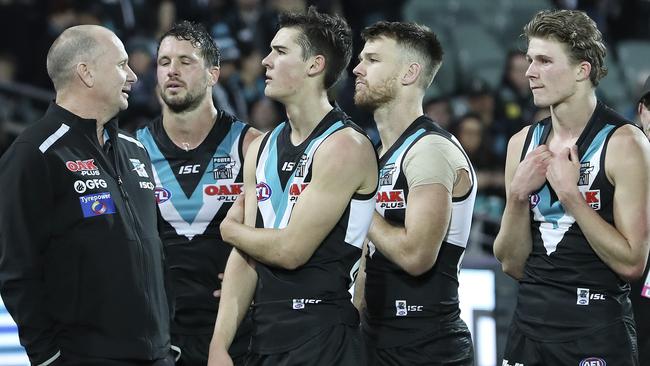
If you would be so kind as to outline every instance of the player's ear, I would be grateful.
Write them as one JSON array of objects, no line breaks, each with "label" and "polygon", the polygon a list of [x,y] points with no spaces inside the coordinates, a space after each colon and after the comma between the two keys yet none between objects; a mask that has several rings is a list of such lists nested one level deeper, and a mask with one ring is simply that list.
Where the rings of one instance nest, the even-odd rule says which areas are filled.
[{"label": "player's ear", "polygon": [[216,66],[211,66],[208,70],[209,75],[208,82],[210,86],[214,86],[217,82],[220,74],[220,67]]},{"label": "player's ear", "polygon": [[421,72],[422,72],[422,68],[420,64],[416,62],[411,62],[408,66],[408,67],[402,78],[402,84],[405,85],[410,85],[416,82],[420,76]]},{"label": "player's ear", "polygon": [[75,73],[77,77],[81,80],[83,84],[90,88],[94,87],[94,74],[88,64],[83,62],[79,62],[75,67]]},{"label": "player's ear", "polygon": [[314,76],[319,74],[325,70],[326,62],[326,58],[322,55],[317,55],[312,58],[312,61],[309,66],[308,73],[309,76]]}]

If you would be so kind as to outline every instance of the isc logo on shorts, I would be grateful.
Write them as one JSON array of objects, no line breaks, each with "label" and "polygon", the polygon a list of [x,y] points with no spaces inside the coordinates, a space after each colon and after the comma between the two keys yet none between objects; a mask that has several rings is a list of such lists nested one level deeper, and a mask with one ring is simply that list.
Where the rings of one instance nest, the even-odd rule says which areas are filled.
[{"label": "isc logo on shorts", "polygon": [[423,306],[419,305],[407,305],[407,304],[406,300],[395,300],[396,316],[407,316],[409,311],[412,312],[422,312],[423,310]]},{"label": "isc logo on shorts", "polygon": [[317,304],[323,301],[319,299],[293,299],[292,304],[292,308],[295,310],[300,310],[305,308],[306,304]]},{"label": "isc logo on shorts", "polygon": [[504,359],[502,363],[502,366],[526,366],[522,363],[518,363],[510,364],[509,361]]},{"label": "isc logo on shorts", "polygon": [[607,365],[604,359],[594,357],[590,357],[586,359],[583,359],[579,364],[579,366],[605,366]]},{"label": "isc logo on shorts", "polygon": [[590,304],[590,300],[605,300],[605,296],[604,294],[594,293],[590,293],[590,289],[586,288],[577,288],[577,305],[581,305],[585,306]]}]

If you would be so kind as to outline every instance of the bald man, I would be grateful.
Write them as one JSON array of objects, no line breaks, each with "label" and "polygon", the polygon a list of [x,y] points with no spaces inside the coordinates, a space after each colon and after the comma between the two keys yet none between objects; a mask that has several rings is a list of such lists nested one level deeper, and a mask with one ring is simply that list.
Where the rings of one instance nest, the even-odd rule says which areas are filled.
[{"label": "bald man", "polygon": [[0,186],[3,194],[0,200],[0,292],[8,310],[18,325],[20,339],[33,365],[93,365],[97,366],[174,365],[170,353],[169,314],[165,291],[162,246],[158,235],[153,176],[149,158],[142,144],[117,128],[116,113],[127,108],[130,89],[137,78],[129,66],[124,46],[114,33],[100,26],[77,26],[65,30],[52,44],[47,57],[47,70],[56,91],[56,98],[43,117],[24,131],[15,141],[0,161]]}]

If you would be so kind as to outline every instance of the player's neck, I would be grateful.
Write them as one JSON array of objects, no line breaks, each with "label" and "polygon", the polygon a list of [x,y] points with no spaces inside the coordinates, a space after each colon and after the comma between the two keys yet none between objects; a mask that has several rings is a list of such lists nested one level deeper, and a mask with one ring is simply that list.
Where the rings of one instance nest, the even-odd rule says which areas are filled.
[{"label": "player's neck", "polygon": [[575,95],[558,104],[551,107],[551,115],[553,127],[553,135],[560,139],[577,139],[584,129],[593,114],[597,104],[596,94],[592,91],[582,95]]},{"label": "player's neck", "polygon": [[378,130],[384,151],[391,147],[409,126],[418,118],[423,115],[422,98],[395,98],[395,99],[381,106],[375,110],[373,114]]},{"label": "player's neck", "polygon": [[322,120],[333,108],[329,102],[325,90],[321,95],[315,98],[306,97],[295,103],[289,103],[285,104],[288,119],[292,129],[291,136],[291,141],[294,145],[298,145],[305,140]]},{"label": "player's neck", "polygon": [[211,130],[215,123],[218,113],[210,99],[201,103],[198,107],[191,111],[176,113],[172,111],[166,106],[164,106],[162,120],[165,131],[173,143],[179,147],[188,151],[194,149],[203,142]]}]

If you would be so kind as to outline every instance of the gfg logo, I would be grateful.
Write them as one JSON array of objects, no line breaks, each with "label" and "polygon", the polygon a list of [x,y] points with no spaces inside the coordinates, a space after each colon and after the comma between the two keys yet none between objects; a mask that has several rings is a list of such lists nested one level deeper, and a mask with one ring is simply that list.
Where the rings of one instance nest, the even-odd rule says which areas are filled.
[{"label": "gfg logo", "polygon": [[107,188],[107,185],[104,179],[89,179],[89,180],[82,181],[84,180],[79,180],[75,181],[74,185],[73,185],[76,192],[79,193],[83,193],[87,190],[90,190],[98,188]]}]

